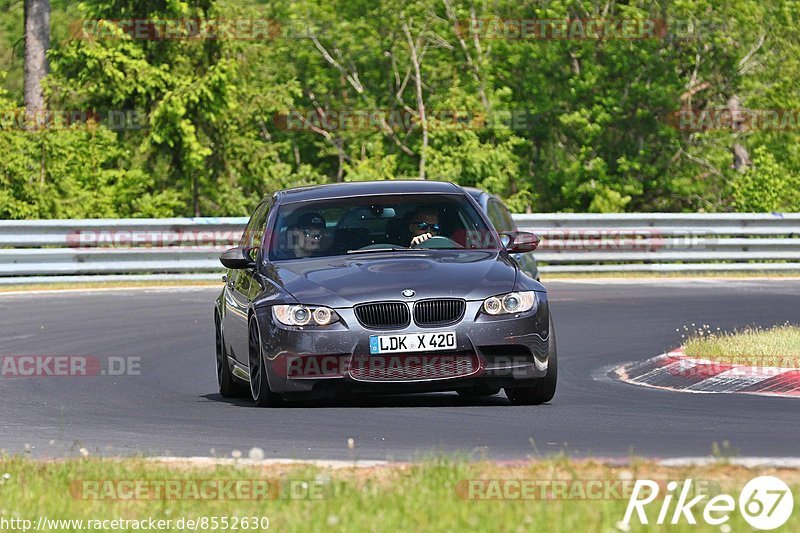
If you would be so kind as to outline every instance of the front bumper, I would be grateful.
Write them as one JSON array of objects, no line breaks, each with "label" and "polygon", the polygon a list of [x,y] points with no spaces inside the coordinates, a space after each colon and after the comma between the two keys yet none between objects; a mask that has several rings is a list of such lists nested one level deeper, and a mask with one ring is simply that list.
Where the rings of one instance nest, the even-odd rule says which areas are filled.
[{"label": "front bumper", "polygon": [[[345,392],[386,392],[441,391],[472,387],[479,383],[493,388],[519,385],[522,381],[540,378],[546,375],[548,366],[550,319],[546,293],[537,293],[538,305],[536,311],[514,315],[490,316],[480,312],[482,301],[468,301],[464,317],[457,323],[443,327],[420,327],[413,323],[402,329],[383,330],[367,329],[359,323],[352,308],[336,308],[342,321],[323,329],[286,326],[275,322],[269,305],[256,311],[261,330],[269,382],[272,391],[287,396],[327,396]],[[378,356],[370,355],[369,340],[370,335],[404,334],[440,331],[455,331],[457,347],[453,350]]]}]

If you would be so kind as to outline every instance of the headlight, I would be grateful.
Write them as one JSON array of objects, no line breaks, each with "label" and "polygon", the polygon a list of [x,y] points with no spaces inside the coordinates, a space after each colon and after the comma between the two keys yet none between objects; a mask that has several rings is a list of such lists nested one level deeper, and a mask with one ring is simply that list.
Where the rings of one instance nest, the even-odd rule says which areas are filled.
[{"label": "headlight", "polygon": [[537,299],[534,291],[525,291],[523,292],[514,292],[491,297],[486,299],[483,304],[483,311],[490,315],[511,314],[526,312],[536,308],[537,304]]},{"label": "headlight", "polygon": [[276,305],[272,307],[275,319],[282,324],[293,326],[303,326],[307,325],[316,326],[325,326],[330,324],[339,320],[338,314],[332,309],[325,307],[311,307],[303,305]]}]

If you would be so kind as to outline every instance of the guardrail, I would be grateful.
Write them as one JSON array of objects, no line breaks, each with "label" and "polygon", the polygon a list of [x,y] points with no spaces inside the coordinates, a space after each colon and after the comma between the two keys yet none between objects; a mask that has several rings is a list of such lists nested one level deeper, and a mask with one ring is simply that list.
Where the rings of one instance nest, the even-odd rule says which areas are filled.
[{"label": "guardrail", "polygon": [[686,214],[664,213],[636,214],[557,214],[515,215],[517,226],[539,233],[544,239],[536,255],[543,272],[634,272],[769,271],[800,270],[800,213],[772,214],[739,213],[731,214]]},{"label": "guardrail", "polygon": [[[540,249],[534,252],[543,274],[556,272],[727,271],[771,271],[800,270],[800,213],[782,214],[560,214],[514,215],[518,228],[538,232],[543,238]],[[237,243],[247,219],[238,218],[185,218],[165,219],[0,221],[0,284],[119,279],[217,279],[224,270],[217,259],[223,250]]]}]

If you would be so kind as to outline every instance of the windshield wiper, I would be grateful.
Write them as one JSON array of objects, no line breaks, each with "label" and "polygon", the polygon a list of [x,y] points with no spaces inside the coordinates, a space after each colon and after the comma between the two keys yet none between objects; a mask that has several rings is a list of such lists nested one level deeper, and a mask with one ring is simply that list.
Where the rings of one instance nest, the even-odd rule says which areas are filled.
[{"label": "windshield wiper", "polygon": [[408,250],[411,248],[400,247],[402,246],[392,246],[392,247],[364,249],[359,249],[349,250],[345,253],[350,254],[366,253],[377,252],[387,252],[403,250]]}]

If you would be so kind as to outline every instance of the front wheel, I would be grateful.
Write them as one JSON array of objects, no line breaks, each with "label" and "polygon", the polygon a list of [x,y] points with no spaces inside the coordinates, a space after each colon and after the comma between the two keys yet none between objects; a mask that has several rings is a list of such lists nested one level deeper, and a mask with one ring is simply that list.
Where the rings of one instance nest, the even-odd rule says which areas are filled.
[{"label": "front wheel", "polygon": [[555,394],[557,382],[557,353],[556,342],[553,324],[551,316],[550,320],[549,337],[548,360],[548,367],[547,374],[542,378],[534,380],[531,385],[518,387],[507,387],[505,390],[507,396],[512,405],[538,405],[551,401]]},{"label": "front wheel", "polygon": [[260,330],[255,317],[251,317],[249,324],[249,368],[251,391],[252,397],[258,407],[273,407],[282,404],[282,398],[277,394],[271,391],[268,380],[267,371],[263,355],[263,344],[261,340]]}]

